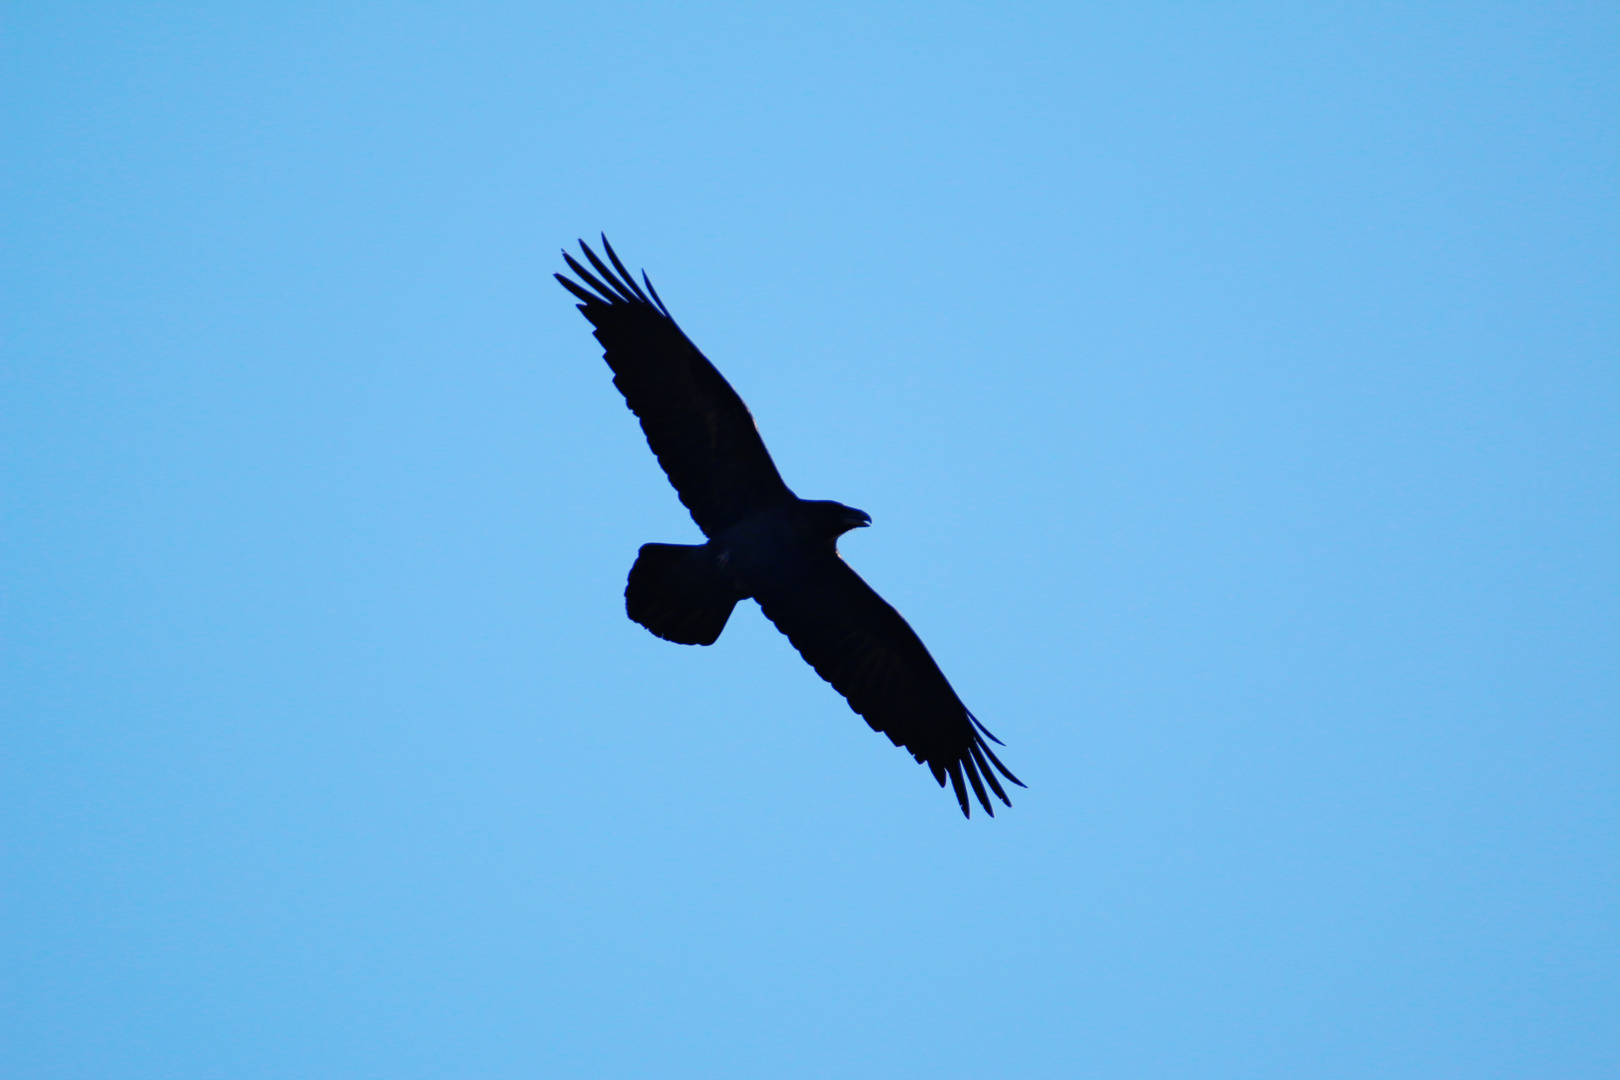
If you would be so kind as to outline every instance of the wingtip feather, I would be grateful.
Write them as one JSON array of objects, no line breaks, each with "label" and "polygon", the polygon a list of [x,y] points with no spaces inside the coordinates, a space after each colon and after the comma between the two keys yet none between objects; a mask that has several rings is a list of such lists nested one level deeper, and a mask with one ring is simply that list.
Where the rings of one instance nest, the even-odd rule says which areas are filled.
[{"label": "wingtip feather", "polygon": [[994,817],[994,810],[986,793],[979,772],[975,758],[970,756],[963,761],[963,767],[967,777],[980,804],[989,816]]},{"label": "wingtip feather", "polygon": [[983,777],[990,790],[996,794],[1005,804],[1010,805],[1004,792],[1000,787],[993,772],[984,756],[980,746],[976,741],[969,749],[969,754],[976,769]]},{"label": "wingtip feather", "polygon": [[588,285],[601,295],[593,298],[595,302],[610,304],[621,302],[623,298],[614,291],[606,286],[569,254],[564,251],[564,258],[570,268]]},{"label": "wingtip feather", "polygon": [[634,297],[624,286],[588,245],[581,241],[581,249],[592,265],[606,282],[611,295],[619,302],[634,303]]},{"label": "wingtip feather", "polygon": [[947,767],[953,789],[964,817],[971,819],[970,806],[963,779],[961,761],[953,761]]},{"label": "wingtip feather", "polygon": [[1005,744],[1000,740],[983,725],[971,711],[967,711],[967,715],[972,724],[983,735],[998,745],[1004,746]]},{"label": "wingtip feather", "polygon": [[1008,780],[1019,787],[1028,789],[1026,785],[1019,779],[1005,766],[988,746],[980,744],[978,748],[984,753],[999,772]]},{"label": "wingtip feather", "polygon": [[626,268],[610,244],[604,232],[601,236],[601,241],[607,255],[618,273],[620,279],[635,295],[639,301],[651,306],[651,302],[636,283],[634,277]]},{"label": "wingtip feather", "polygon": [[655,288],[644,270],[642,271],[642,278],[644,283],[654,302],[661,312],[667,317],[671,317],[666,306],[659,296]]},{"label": "wingtip feather", "polygon": [[601,303],[600,298],[594,296],[576,283],[562,274],[558,273],[553,276],[571,293],[584,302],[582,306]]}]

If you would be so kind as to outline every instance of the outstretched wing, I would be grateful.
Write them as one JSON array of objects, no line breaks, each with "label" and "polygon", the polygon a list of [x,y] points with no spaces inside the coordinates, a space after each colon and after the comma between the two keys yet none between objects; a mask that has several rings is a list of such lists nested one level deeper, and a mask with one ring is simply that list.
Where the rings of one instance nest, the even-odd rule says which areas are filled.
[{"label": "outstretched wing", "polygon": [[653,452],[697,524],[708,537],[791,494],[776,470],[747,407],[729,384],[678,327],[644,274],[645,292],[627,271],[603,236],[602,243],[612,264],[611,270],[582,240],[580,246],[595,275],[564,251],[566,263],[588,288],[559,273],[555,277],[582,302],[577,307],[592,322],[617,386],[641,424]]},{"label": "outstretched wing", "polygon": [[985,785],[1006,805],[1011,805],[995,773],[1020,786],[1024,786],[996,757],[985,740],[997,741],[965,707],[917,635],[894,608],[888,604],[839,557],[820,560],[792,586],[756,597],[767,617],[786,635],[811,666],[840,692],[871,727],[910,751],[919,762],[926,764],[942,787],[948,774],[964,815],[971,816],[964,776],[984,810],[994,816]]}]

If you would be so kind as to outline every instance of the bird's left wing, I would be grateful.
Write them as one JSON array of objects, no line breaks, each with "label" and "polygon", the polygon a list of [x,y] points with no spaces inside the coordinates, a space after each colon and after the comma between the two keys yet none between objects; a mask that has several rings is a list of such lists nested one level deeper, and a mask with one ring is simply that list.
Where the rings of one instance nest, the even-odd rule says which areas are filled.
[{"label": "bird's left wing", "polygon": [[773,464],[748,409],[733,389],[674,322],[644,274],[645,292],[624,267],[603,236],[603,245],[612,269],[581,241],[581,247],[595,274],[564,252],[565,260],[584,286],[559,273],[555,277],[580,300],[579,309],[592,322],[617,386],[640,422],[651,448],[695,522],[710,536],[791,494]]},{"label": "bird's left wing", "polygon": [[853,710],[928,767],[942,787],[948,775],[964,815],[970,816],[967,784],[987,813],[994,814],[985,786],[1010,807],[996,771],[1012,783],[1024,786],[997,758],[985,740],[997,741],[965,707],[911,626],[837,555],[816,561],[794,584],[756,597],[768,618],[784,633],[815,670],[845,696]]}]

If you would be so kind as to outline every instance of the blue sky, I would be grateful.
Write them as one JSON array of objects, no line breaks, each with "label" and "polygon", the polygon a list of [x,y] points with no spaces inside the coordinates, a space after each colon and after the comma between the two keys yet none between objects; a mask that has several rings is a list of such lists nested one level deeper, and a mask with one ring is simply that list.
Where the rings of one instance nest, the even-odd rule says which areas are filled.
[{"label": "blue sky", "polygon": [[[1611,1077],[1619,1066],[1616,905],[1619,330],[1616,283],[1620,17],[1602,5],[236,5],[11,4],[5,16],[0,415],[4,872],[0,1072],[17,1077]],[[698,538],[614,389],[587,326],[552,279],[562,245],[602,230],[656,282],[680,322],[748,401],[789,485],[872,513],[843,552],[912,622],[1029,787],[998,818],[966,821],[921,768],[866,727],[750,605],[709,650],[662,643],[623,617],[622,581],[640,543]]]}]

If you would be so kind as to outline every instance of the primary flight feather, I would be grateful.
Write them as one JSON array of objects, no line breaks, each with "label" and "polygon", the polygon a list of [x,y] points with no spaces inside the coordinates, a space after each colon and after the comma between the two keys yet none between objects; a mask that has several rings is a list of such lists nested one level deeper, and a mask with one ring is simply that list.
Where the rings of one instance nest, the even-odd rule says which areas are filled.
[{"label": "primary flight feather", "polygon": [[999,777],[1023,786],[993,753],[985,739],[999,743],[966,708],[909,624],[843,561],[835,547],[841,533],[871,524],[868,514],[835,502],[798,499],[782,480],[743,401],[676,324],[644,273],[639,285],[603,237],[606,263],[581,240],[589,269],[564,252],[577,281],[559,273],[556,279],[581,301],[577,307],[592,324],[618,388],[639,420],[650,447],[708,542],[701,545],[645,544],[631,570],[625,594],[628,615],[659,637],[685,644],[713,644],[737,602],[752,597],[813,668],[847,699],[853,710],[928,767],[942,787],[949,778],[963,814],[970,816],[969,788],[986,812],[994,815],[989,793],[1011,806]]}]

